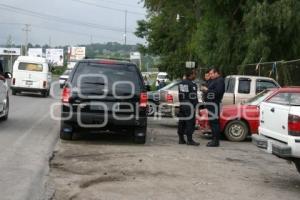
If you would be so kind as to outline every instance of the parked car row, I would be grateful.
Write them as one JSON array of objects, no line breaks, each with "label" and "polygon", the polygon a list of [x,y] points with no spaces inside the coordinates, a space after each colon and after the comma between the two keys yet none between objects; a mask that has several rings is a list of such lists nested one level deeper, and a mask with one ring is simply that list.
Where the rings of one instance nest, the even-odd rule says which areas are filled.
[{"label": "parked car row", "polygon": [[[235,75],[233,76],[227,76],[225,79],[225,92],[223,100],[223,105],[236,105],[240,103],[245,102],[250,99],[254,97],[261,92],[267,89],[274,88],[279,88],[280,86],[276,81],[270,78],[266,77],[248,76]],[[150,105],[149,112],[150,117],[157,112],[162,116],[170,117],[178,114],[179,107],[178,92],[178,86],[181,81],[177,80],[172,82],[168,85],[161,89],[157,91],[148,93]],[[204,82],[201,80],[196,80],[195,82],[198,86],[199,89]],[[199,102],[202,103],[202,94],[199,90],[198,96]]]}]

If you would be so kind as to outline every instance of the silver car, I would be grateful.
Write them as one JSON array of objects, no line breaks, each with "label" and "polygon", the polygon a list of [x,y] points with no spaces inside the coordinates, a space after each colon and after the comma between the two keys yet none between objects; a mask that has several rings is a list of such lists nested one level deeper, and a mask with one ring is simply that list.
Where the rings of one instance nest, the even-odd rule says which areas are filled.
[{"label": "silver car", "polygon": [[9,107],[9,93],[8,95],[9,88],[7,84],[7,79],[11,78],[11,74],[9,73],[5,73],[3,72],[3,68],[4,67],[0,66],[0,119],[1,121],[6,120],[8,119]]}]

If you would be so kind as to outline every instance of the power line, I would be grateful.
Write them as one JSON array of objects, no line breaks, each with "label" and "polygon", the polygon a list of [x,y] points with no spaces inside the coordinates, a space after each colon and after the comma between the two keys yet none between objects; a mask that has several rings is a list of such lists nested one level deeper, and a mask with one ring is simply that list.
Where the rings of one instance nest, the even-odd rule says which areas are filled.
[{"label": "power line", "polygon": [[53,21],[61,23],[66,23],[79,26],[84,26],[86,27],[99,29],[117,32],[123,32],[122,28],[113,27],[109,26],[96,24],[92,23],[85,22],[71,19],[64,18],[37,12],[24,9],[0,3],[0,9],[11,12],[17,13],[19,14],[32,16],[47,20]]},{"label": "power line", "polygon": [[[92,36],[91,35],[87,33],[85,33],[73,31],[59,29],[56,27],[57,28],[52,28],[40,25],[35,24],[31,24],[32,29],[33,28],[36,28],[58,32],[69,34],[71,34],[80,36],[84,36],[88,38]],[[121,37],[118,39],[101,35],[95,34],[92,35],[93,39],[97,38],[100,39],[106,39],[114,41],[120,42],[122,41],[122,37]],[[24,26],[24,24],[22,23],[17,23],[11,22],[13,23],[6,22],[2,23],[1,21],[0,24],[11,25],[19,25]]]},{"label": "power line", "polygon": [[[90,2],[88,2],[80,0],[73,0],[71,1],[77,2],[79,3],[88,5],[101,8],[108,9],[120,12],[124,12],[124,9],[119,9],[105,6]],[[133,11],[128,11],[129,14],[132,14],[145,16],[145,14],[143,13],[141,13]]]},{"label": "power line", "polygon": [[135,4],[121,3],[116,1],[110,0],[99,0],[97,1],[102,1],[107,2],[118,5],[128,6],[130,7],[143,8],[139,6],[138,6]]}]

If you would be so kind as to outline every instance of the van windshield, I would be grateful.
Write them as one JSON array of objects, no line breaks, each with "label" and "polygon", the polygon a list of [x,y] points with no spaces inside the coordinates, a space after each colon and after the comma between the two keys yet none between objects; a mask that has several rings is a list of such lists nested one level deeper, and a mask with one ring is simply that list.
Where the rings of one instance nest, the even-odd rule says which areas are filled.
[{"label": "van windshield", "polygon": [[18,68],[20,70],[31,71],[42,72],[43,70],[43,65],[41,64],[34,63],[30,63],[20,62]]},{"label": "van windshield", "polygon": [[167,75],[158,75],[158,77],[157,75],[158,79],[166,79],[167,77]]}]

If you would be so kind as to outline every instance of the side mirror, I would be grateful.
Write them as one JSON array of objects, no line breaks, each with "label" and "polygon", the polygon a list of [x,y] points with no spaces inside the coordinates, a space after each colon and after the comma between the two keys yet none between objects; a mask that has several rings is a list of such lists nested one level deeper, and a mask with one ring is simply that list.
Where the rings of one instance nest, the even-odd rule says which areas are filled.
[{"label": "side mirror", "polygon": [[10,72],[6,72],[4,75],[5,78],[7,79],[11,79],[12,78],[12,74]]}]

